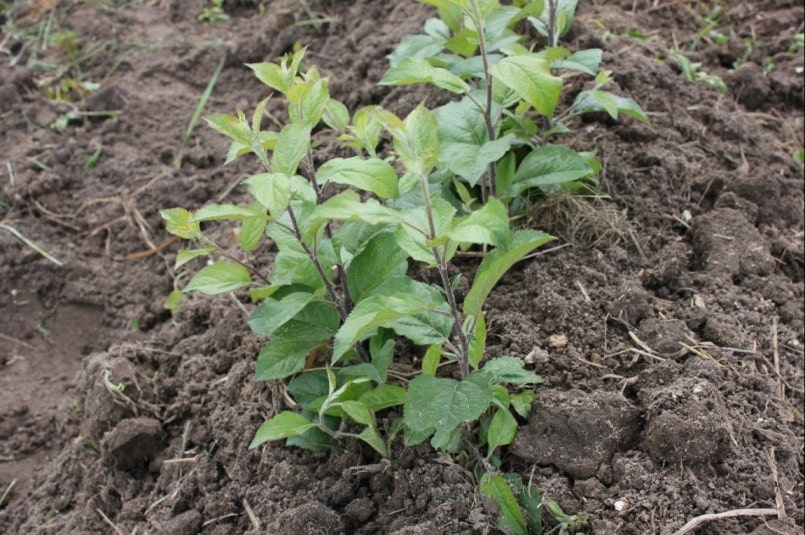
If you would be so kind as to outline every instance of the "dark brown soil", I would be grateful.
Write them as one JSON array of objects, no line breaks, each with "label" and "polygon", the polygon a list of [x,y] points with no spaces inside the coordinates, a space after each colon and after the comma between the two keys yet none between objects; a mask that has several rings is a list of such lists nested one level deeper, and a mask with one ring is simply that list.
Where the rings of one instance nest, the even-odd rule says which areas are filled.
[{"label": "dark brown soil", "polygon": [[[177,247],[162,227],[158,210],[178,205],[192,209],[221,198],[238,201],[237,182],[256,167],[247,161],[223,168],[227,140],[201,124],[184,144],[182,138],[199,99],[219,60],[226,63],[205,112],[249,111],[266,93],[243,63],[275,59],[299,43],[309,46],[308,60],[334,75],[331,92],[351,107],[378,103],[404,114],[429,94],[425,90],[376,86],[387,65],[385,57],[404,35],[419,32],[431,10],[412,1],[307,0],[318,26],[298,1],[227,0],[228,22],[200,23],[204,0],[61,2],[8,2],[0,45],[0,222],[18,229],[64,264],[58,267],[0,228],[0,496],[13,480],[16,484],[0,508],[0,533],[106,533],[439,534],[495,532],[496,507],[478,494],[470,472],[427,448],[395,449],[388,463],[357,443],[336,454],[314,453],[273,444],[253,451],[246,448],[258,425],[283,406],[278,386],[252,381],[255,357],[261,345],[232,296],[191,298],[173,318],[162,306],[175,283],[172,267]],[[583,512],[592,534],[670,534],[698,515],[747,508],[778,508],[778,514],[725,519],[703,524],[696,534],[801,533],[805,524],[803,446],[803,168],[791,156],[803,143],[803,50],[790,49],[792,34],[802,32],[803,4],[780,0],[728,3],[717,28],[730,39],[722,46],[707,38],[690,50],[711,6],[699,2],[582,2],[568,43],[572,47],[601,47],[616,90],[634,97],[651,116],[651,124],[592,117],[574,125],[577,133],[562,140],[579,149],[598,149],[608,213],[617,215],[618,231],[601,234],[550,228],[574,243],[524,262],[501,282],[489,302],[490,353],[519,355],[547,381],[539,388],[530,420],[503,456],[504,468],[522,473],[568,513]],[[668,56],[675,43],[708,74],[721,76],[730,91],[688,82]],[[61,103],[46,95],[60,80],[83,79],[101,84],[85,98],[72,92]],[[78,53],[66,38],[43,51],[35,32],[44,26],[78,35]],[[53,126],[67,112],[111,110],[115,116],[76,116],[61,130]]]}]

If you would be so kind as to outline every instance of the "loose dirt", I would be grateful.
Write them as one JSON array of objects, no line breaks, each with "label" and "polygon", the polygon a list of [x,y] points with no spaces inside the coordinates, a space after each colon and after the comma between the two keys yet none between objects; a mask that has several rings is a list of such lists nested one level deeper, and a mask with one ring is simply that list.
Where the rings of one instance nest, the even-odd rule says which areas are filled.
[{"label": "loose dirt", "polygon": [[[172,267],[178,246],[162,228],[159,209],[243,198],[237,183],[257,167],[245,160],[223,168],[227,140],[201,124],[183,141],[193,111],[220,60],[225,62],[205,113],[250,110],[267,92],[243,64],[275,59],[299,44],[308,46],[308,61],[334,76],[330,91],[351,108],[378,103],[404,115],[423,99],[444,98],[422,89],[377,87],[389,54],[404,35],[418,33],[431,10],[414,2],[311,0],[300,2],[226,1],[228,20],[202,24],[196,17],[209,4],[200,0],[64,2],[52,1],[2,3],[0,51],[0,219],[43,247],[63,264],[56,266],[0,228],[0,493],[17,482],[0,507],[0,533],[334,534],[339,533],[451,534],[496,532],[496,506],[478,494],[472,475],[455,460],[422,447],[405,450],[397,443],[388,462],[354,442],[338,453],[314,453],[273,444],[253,451],[246,448],[257,426],[284,404],[277,385],[253,382],[254,359],[263,342],[245,325],[245,296],[193,297],[173,317],[162,304],[177,283]],[[600,534],[670,534],[698,515],[748,508],[777,508],[775,515],[727,518],[702,524],[696,534],[803,532],[803,443],[803,168],[793,157],[803,140],[803,52],[790,37],[803,29],[802,3],[773,0],[725,4],[716,28],[728,38],[719,45],[703,30],[711,6],[698,2],[582,2],[567,44],[572,48],[600,47],[615,81],[611,89],[634,98],[651,116],[650,124],[587,116],[561,141],[581,150],[598,150],[605,199],[590,203],[593,231],[546,212],[563,204],[533,208],[530,215],[570,245],[521,263],[492,293],[487,312],[491,355],[518,355],[543,378],[531,415],[502,459],[504,468],[521,473],[567,513],[581,513],[586,532]],[[721,76],[729,91],[688,81],[668,54],[677,45],[709,75]],[[51,33],[47,48],[36,35],[45,24]],[[568,101],[585,81],[569,79]],[[270,251],[257,250],[258,261],[269,263]],[[85,92],[75,80],[99,83]],[[548,530],[558,524],[545,514]]]}]

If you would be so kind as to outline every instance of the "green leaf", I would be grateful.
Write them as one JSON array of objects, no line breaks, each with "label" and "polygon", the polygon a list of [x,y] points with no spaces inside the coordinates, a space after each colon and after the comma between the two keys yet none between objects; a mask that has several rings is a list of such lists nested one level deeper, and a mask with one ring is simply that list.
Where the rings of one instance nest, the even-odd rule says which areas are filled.
[{"label": "green leaf", "polygon": [[347,221],[342,223],[338,229],[333,235],[332,241],[334,249],[338,258],[343,266],[347,268],[354,257],[358,255],[366,246],[371,239],[379,232],[387,230],[387,226],[382,224],[370,224],[363,221]]},{"label": "green leaf", "polygon": [[290,177],[283,173],[263,173],[250,177],[245,181],[250,191],[257,201],[268,210],[275,219],[279,217],[287,208],[291,198]]},{"label": "green leaf", "polygon": [[371,361],[341,368],[339,373],[341,376],[356,377],[366,377],[377,383],[381,384],[386,382],[388,375],[388,369],[393,359],[395,342],[394,338],[388,338],[387,334],[382,330],[370,339],[369,350]]},{"label": "green leaf", "polygon": [[505,155],[497,162],[496,171],[496,181],[498,194],[504,201],[507,197],[507,193],[511,190],[511,186],[516,170],[516,155],[514,152],[510,152]]},{"label": "green leaf", "polygon": [[266,442],[286,438],[304,433],[315,425],[302,415],[289,411],[283,411],[262,424],[258,430],[249,446],[251,450]]},{"label": "green leaf", "polygon": [[404,219],[398,212],[381,204],[376,200],[371,198],[363,203],[355,190],[347,190],[331,198],[315,209],[313,216],[321,220],[362,221],[371,224],[404,224]]},{"label": "green leaf", "polygon": [[266,85],[284,94],[289,90],[293,83],[305,49],[300,49],[290,59],[287,55],[282,59],[281,64],[273,63],[269,63],[247,64],[247,67],[251,68],[258,79]]},{"label": "green leaf", "polygon": [[211,127],[220,133],[225,135],[234,141],[246,147],[251,146],[251,131],[247,122],[231,115],[225,114],[213,114],[215,115],[205,116],[204,119]]},{"label": "green leaf", "polygon": [[[384,122],[379,115],[378,106],[367,106],[356,111],[353,116],[352,123],[349,127],[350,134],[344,135],[341,139],[349,140],[349,146],[358,149],[363,149],[372,157],[376,157],[376,148],[380,140],[381,133],[384,126]],[[401,125],[402,122],[394,116]],[[390,111],[385,113],[392,115]]]},{"label": "green leaf", "polygon": [[500,528],[516,535],[527,535],[525,520],[520,509],[517,501],[514,496],[510,486],[502,476],[485,473],[482,477],[479,486],[480,491],[491,498],[499,506],[501,517],[499,524]]},{"label": "green leaf", "polygon": [[298,375],[289,382],[287,388],[288,392],[291,396],[303,409],[307,409],[316,400],[328,394],[328,382],[325,370],[312,370]]},{"label": "green leaf", "polygon": [[337,451],[340,449],[338,443],[334,438],[327,434],[317,427],[313,427],[302,434],[289,437],[286,441],[286,446],[293,446],[315,451]]},{"label": "green leaf", "polygon": [[340,408],[351,418],[356,422],[365,425],[374,426],[374,418],[372,413],[366,405],[359,401],[349,400],[332,405]]},{"label": "green leaf", "polygon": [[554,60],[551,64],[551,68],[561,68],[569,70],[583,72],[592,76],[596,76],[602,57],[602,49],[588,49],[576,52],[566,58]]},{"label": "green leaf", "polygon": [[[398,244],[414,259],[433,267],[437,266],[432,248],[440,242],[444,245],[452,228],[456,210],[447,200],[438,197],[432,199],[431,205],[435,234],[432,241],[428,239],[430,233],[428,215],[424,207],[420,206],[403,212],[403,219],[406,224],[399,227],[395,233]],[[450,259],[454,253],[458,244],[454,243],[449,245],[444,252],[443,257]]]},{"label": "green leaf", "polygon": [[173,316],[178,309],[180,305],[187,297],[182,291],[174,289],[169,294],[165,299],[163,304],[163,308],[169,311]]},{"label": "green leaf", "polygon": [[440,145],[437,120],[433,113],[421,103],[406,117],[403,132],[392,131],[394,147],[401,161],[405,168],[422,176],[428,175],[438,162],[440,153]]},{"label": "green leaf", "polygon": [[525,515],[528,535],[543,535],[542,512],[542,497],[536,488],[530,484],[526,487],[523,485],[522,478],[518,473],[505,473],[501,475],[510,485],[516,498],[521,510]]},{"label": "green leaf", "polygon": [[526,390],[522,392],[511,394],[510,399],[511,405],[517,414],[524,418],[526,418],[530,412],[535,393],[531,390]]},{"label": "green leaf", "polygon": [[593,174],[593,170],[588,161],[572,149],[560,145],[546,144],[529,153],[522,161],[515,174],[510,194],[516,195],[525,190],[535,187],[542,187],[570,182],[591,176]]},{"label": "green leaf", "polygon": [[251,206],[247,207],[243,207],[231,204],[210,204],[196,211],[192,216],[191,221],[198,222],[220,220],[239,220],[247,218],[252,218],[262,216],[265,220],[265,215],[260,207]]},{"label": "green leaf", "polygon": [[407,398],[407,391],[398,385],[388,384],[382,384],[362,395],[359,400],[367,406],[370,411],[376,412],[387,408],[404,404]]},{"label": "green leaf", "polygon": [[369,426],[363,429],[361,433],[357,436],[362,440],[368,444],[379,453],[382,457],[388,457],[388,449],[382,437],[374,427]]},{"label": "green leaf", "polygon": [[475,373],[486,375],[493,381],[497,382],[520,385],[527,384],[539,384],[544,381],[541,377],[531,372],[524,369],[524,361],[519,358],[511,356],[503,356],[490,360],[486,363],[481,371]]},{"label": "green leaf", "polygon": [[349,124],[350,117],[348,108],[342,103],[334,99],[330,98],[327,102],[322,119],[327,126],[334,130],[345,130]]},{"label": "green leaf", "polygon": [[419,34],[415,35],[407,35],[401,39],[399,43],[393,52],[387,56],[391,67],[395,67],[402,61],[409,58],[425,58],[435,56],[441,52],[447,39],[449,34],[449,30],[442,22],[437,19],[430,19],[426,24],[433,20],[444,27],[443,35],[439,36]]},{"label": "green leaf", "polygon": [[444,43],[444,48],[466,58],[472,57],[478,48],[478,33],[474,29],[468,28],[463,28]]},{"label": "green leaf", "polygon": [[359,302],[377,287],[392,278],[403,276],[407,272],[408,266],[407,260],[408,254],[400,248],[393,234],[389,232],[377,233],[365,246],[363,250],[351,261],[347,275],[347,286],[349,294],[354,302]]},{"label": "green leaf", "polygon": [[409,85],[419,83],[430,83],[442,89],[459,94],[468,92],[470,88],[466,82],[446,69],[439,67],[435,67],[424,58],[409,57],[403,59],[386,71],[379,84],[392,86],[403,85]]},{"label": "green leaf", "polygon": [[[570,28],[574,19],[576,9],[579,0],[558,0],[557,7],[556,23],[559,36],[564,35]],[[551,16],[550,9],[546,9],[538,18],[533,18],[529,17],[529,20],[541,35],[548,36],[548,23]]]},{"label": "green leaf", "polygon": [[418,376],[412,380],[409,386],[408,398],[404,408],[405,425],[415,433],[435,433],[431,441],[434,448],[440,449],[447,446],[453,433],[461,423],[476,421],[491,403],[491,391],[483,389],[473,382],[426,376]]},{"label": "green leaf", "polygon": [[336,332],[340,319],[338,312],[332,304],[320,301],[313,301],[292,319],[274,330],[271,340],[264,346],[258,357],[255,373],[255,380],[260,381],[265,380],[282,379],[301,371],[304,367],[306,358],[312,351],[324,348]]},{"label": "green leaf", "polygon": [[182,208],[162,209],[160,213],[166,224],[166,230],[172,234],[184,239],[193,239],[201,236],[200,226],[197,221],[192,220],[192,214],[188,211]]},{"label": "green leaf", "polygon": [[264,336],[270,336],[278,328],[292,319],[316,298],[315,294],[309,289],[297,286],[292,286],[276,293],[258,306],[251,314],[248,323],[254,333]]},{"label": "green leaf", "polygon": [[485,320],[485,315],[482,310],[476,317],[476,322],[474,331],[469,343],[469,361],[470,365],[473,369],[477,368],[485,353],[487,334]]},{"label": "green leaf", "polygon": [[247,268],[239,264],[225,261],[219,261],[219,262],[203,268],[197,273],[193,277],[183,289],[184,292],[197,291],[209,295],[213,295],[228,292],[246,286],[251,283],[251,279],[250,274]]},{"label": "green leaf", "polygon": [[597,90],[588,90],[580,93],[573,104],[571,117],[585,113],[600,111],[606,111],[614,120],[618,120],[619,112],[639,120],[643,122],[649,122],[648,118],[643,110],[633,99],[616,95],[607,91]]},{"label": "green leaf", "polygon": [[257,247],[265,231],[267,220],[265,216],[266,215],[243,218],[240,234],[241,247],[246,251],[252,251]]},{"label": "green leaf", "polygon": [[501,201],[494,197],[490,197],[487,202],[479,209],[460,219],[448,233],[449,237],[453,240],[464,243],[498,245],[506,240],[509,235],[509,226],[508,211]]},{"label": "green leaf", "polygon": [[442,344],[434,344],[429,346],[422,360],[421,370],[423,375],[428,376],[435,376],[439,364],[441,360],[442,348]]},{"label": "green leaf", "polygon": [[317,125],[323,116],[329,100],[328,79],[312,79],[301,83],[297,83],[290,87],[287,93],[289,116],[293,123],[303,122],[311,126]]},{"label": "green leaf", "polygon": [[521,55],[506,57],[490,68],[492,76],[517,93],[519,97],[532,106],[543,116],[552,117],[561,94],[562,86],[562,79],[551,74],[549,64],[545,59],[530,53]]},{"label": "green leaf", "polygon": [[352,186],[356,188],[371,192],[383,199],[398,197],[397,175],[393,167],[385,161],[378,158],[365,159],[357,157],[350,158],[334,158],[322,165],[316,172],[317,181],[322,186],[329,182],[333,182]]},{"label": "green leaf", "polygon": [[177,252],[177,256],[175,266],[174,264],[174,269],[177,269],[188,262],[194,259],[207,254],[215,250],[213,247],[205,247],[207,248],[189,250],[181,249]]},{"label": "green leaf", "polygon": [[354,344],[366,337],[380,327],[386,326],[401,318],[425,312],[435,307],[434,303],[416,296],[403,294],[393,295],[373,295],[364,299],[354,307],[335,336],[332,361],[335,364]]},{"label": "green leaf", "polygon": [[414,280],[409,277],[397,277],[386,281],[372,292],[379,295],[408,295],[417,297],[430,303],[430,308],[426,311],[405,316],[390,322],[387,326],[401,336],[404,336],[416,344],[423,345],[444,343],[450,335],[454,320],[450,312],[450,308],[440,288]]},{"label": "green leaf", "polygon": [[487,433],[487,442],[490,453],[498,447],[510,444],[514,439],[518,429],[518,423],[512,414],[507,410],[497,409],[491,420]]},{"label": "green leaf", "polygon": [[490,142],[486,124],[483,114],[471,100],[466,98],[459,102],[453,102],[440,107],[435,112],[439,127],[439,136],[441,144],[439,163],[466,180],[473,188],[487,170],[490,163],[496,162],[510,149],[514,138],[508,135]]},{"label": "green leaf", "polygon": [[465,315],[472,316],[479,314],[482,306],[488,294],[501,278],[513,265],[539,246],[555,238],[545,233],[529,230],[520,230],[513,233],[512,238],[506,246],[500,246],[489,253],[479,266],[472,285],[465,298],[463,308]]},{"label": "green leaf", "polygon": [[272,159],[272,171],[275,173],[282,173],[290,176],[296,173],[297,168],[302,159],[307,153],[310,143],[311,126],[307,123],[292,123],[287,125],[281,130],[277,140]]}]

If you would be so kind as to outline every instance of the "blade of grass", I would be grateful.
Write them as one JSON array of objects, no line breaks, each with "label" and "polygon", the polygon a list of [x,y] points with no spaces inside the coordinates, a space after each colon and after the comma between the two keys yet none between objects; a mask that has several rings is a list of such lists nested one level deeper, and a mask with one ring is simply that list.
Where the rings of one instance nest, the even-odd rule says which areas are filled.
[{"label": "blade of grass", "polygon": [[15,485],[16,485],[17,480],[16,479],[11,481],[8,485],[0,498],[0,508],[2,508]]},{"label": "blade of grass", "polygon": [[6,224],[0,223],[0,228],[6,230],[19,239],[28,246],[45,258],[58,265],[63,267],[63,263],[51,255],[41,247],[21,234],[18,230],[11,226]]},{"label": "blade of grass", "polygon": [[199,119],[216,84],[218,78],[226,60],[226,56],[224,56],[217,66],[198,103],[195,109],[184,135],[182,142],[184,145],[192,134]]}]

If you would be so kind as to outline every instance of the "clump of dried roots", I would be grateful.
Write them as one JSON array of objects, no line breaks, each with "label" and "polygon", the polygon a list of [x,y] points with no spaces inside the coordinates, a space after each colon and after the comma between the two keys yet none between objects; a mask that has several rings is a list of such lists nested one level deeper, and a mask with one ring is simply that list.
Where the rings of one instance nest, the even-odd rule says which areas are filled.
[{"label": "clump of dried roots", "polygon": [[599,245],[633,245],[640,253],[640,247],[635,237],[632,224],[628,219],[624,210],[620,210],[609,202],[606,197],[598,195],[580,195],[567,192],[560,192],[551,194],[529,206],[525,214],[528,227],[535,228],[551,233],[574,246],[593,247]]}]

